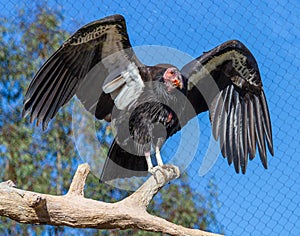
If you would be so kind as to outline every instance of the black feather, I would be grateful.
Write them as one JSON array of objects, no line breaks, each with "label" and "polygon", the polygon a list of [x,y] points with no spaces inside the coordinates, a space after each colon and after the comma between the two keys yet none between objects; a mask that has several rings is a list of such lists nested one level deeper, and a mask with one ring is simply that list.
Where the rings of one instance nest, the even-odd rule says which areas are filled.
[{"label": "black feather", "polygon": [[274,152],[272,140],[273,140],[272,136],[272,132],[270,118],[269,112],[265,96],[264,92],[262,92],[259,99],[260,99],[260,103],[262,107],[263,114],[262,121],[263,119],[264,132],[268,147],[269,150],[272,156],[274,155]]},{"label": "black feather", "polygon": [[[147,66],[142,64],[135,55],[129,40],[124,17],[120,15],[113,15],[87,24],[74,33],[44,64],[34,77],[29,86],[24,99],[23,116],[30,115],[30,121],[37,119],[37,125],[42,124],[43,129],[47,128],[48,123],[65,104],[76,94],[86,109],[99,119],[111,120],[116,130],[116,140],[111,146],[101,179],[105,181],[110,179],[144,175],[147,168],[146,161],[143,155],[154,147],[160,147],[166,139],[182,128],[194,116],[209,109],[212,126],[212,133],[215,139],[219,140],[222,153],[230,165],[233,161],[236,172],[240,170],[245,173],[249,155],[251,161],[255,155],[257,144],[261,160],[266,169],[267,165],[266,141],[270,153],[274,155],[270,116],[256,60],[249,50],[240,41],[232,40],[224,43],[200,56],[183,67],[181,71],[169,64],[159,64],[155,66]],[[182,86],[176,88],[180,95],[170,92],[167,88],[168,84],[163,76],[168,68],[175,69],[182,81]],[[195,112],[189,112],[184,94],[193,107]],[[133,139],[135,144],[129,145]]]},{"label": "black feather", "polygon": [[113,179],[122,178],[126,178],[134,176],[147,176],[148,172],[147,171],[147,163],[144,157],[135,155],[126,151],[118,145],[116,141],[114,140],[111,146],[102,171],[100,178],[100,182],[105,182]]},{"label": "black feather", "polygon": [[247,129],[248,123],[247,125],[248,119],[248,106],[247,108],[248,103],[246,102],[244,98],[242,100],[241,110],[242,109],[242,124],[241,131],[242,129],[241,139],[240,141],[242,145],[241,146],[241,163],[242,173],[244,173],[245,174],[248,161],[248,144],[247,140],[248,134],[248,127]]},{"label": "black feather", "polygon": [[[215,139],[219,138],[222,155],[227,158],[230,165],[233,160],[236,172],[240,169],[245,173],[248,161],[248,155],[250,160],[254,159],[256,152],[256,146],[258,146],[260,157],[263,164],[266,168],[266,150],[265,139],[267,143],[269,151],[273,156],[273,146],[270,117],[257,63],[254,57],[249,50],[240,42],[236,40],[231,40],[220,45],[197,58],[183,67],[182,72],[188,79],[188,89],[187,96],[197,113],[202,113],[205,109],[205,105],[209,108],[212,126],[212,133]],[[216,87],[220,90],[216,93]],[[223,109],[224,105],[228,109]],[[221,93],[224,98],[222,101]],[[214,80],[215,87],[212,82]]]},{"label": "black feather", "polygon": [[250,156],[249,157],[251,161],[255,156],[256,150],[256,139],[254,123],[256,119],[256,117],[254,114],[254,107],[252,99],[252,94],[251,97],[246,95],[246,98],[248,103],[247,108],[248,106],[248,140],[249,152]]}]

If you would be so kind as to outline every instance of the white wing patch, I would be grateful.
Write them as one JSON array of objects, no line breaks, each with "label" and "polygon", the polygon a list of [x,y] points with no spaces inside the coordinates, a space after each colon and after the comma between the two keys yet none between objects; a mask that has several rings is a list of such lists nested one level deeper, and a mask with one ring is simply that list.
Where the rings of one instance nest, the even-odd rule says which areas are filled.
[{"label": "white wing patch", "polygon": [[199,69],[197,73],[192,74],[189,80],[188,86],[188,90],[191,90],[201,79],[206,77],[207,76],[220,65],[226,61],[230,60],[232,61],[232,65],[242,78],[252,85],[257,86],[259,86],[258,85],[255,80],[256,73],[255,71],[251,71],[246,67],[246,63],[247,57],[237,51],[233,50],[231,50],[215,57],[210,60],[206,65],[202,65],[198,62],[196,66],[200,68]]},{"label": "white wing patch", "polygon": [[143,91],[143,90],[145,86],[142,80],[137,67],[134,63],[130,63],[125,71],[120,74],[122,75],[118,77],[112,81],[103,86],[103,90],[105,93],[109,93],[113,96],[114,102],[116,106],[119,110],[123,110],[127,108],[131,104],[135,101],[136,101]]}]

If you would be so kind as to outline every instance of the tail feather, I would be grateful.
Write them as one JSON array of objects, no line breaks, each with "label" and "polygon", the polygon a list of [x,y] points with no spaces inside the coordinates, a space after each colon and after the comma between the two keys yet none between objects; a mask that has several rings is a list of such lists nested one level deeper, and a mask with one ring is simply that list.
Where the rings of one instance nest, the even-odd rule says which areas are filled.
[{"label": "tail feather", "polygon": [[143,176],[147,176],[148,172],[148,168],[147,163],[145,157],[141,156],[134,155],[124,150],[119,146],[115,140],[111,146],[100,177],[100,182],[104,182],[119,178],[129,178],[135,176],[139,177]]}]

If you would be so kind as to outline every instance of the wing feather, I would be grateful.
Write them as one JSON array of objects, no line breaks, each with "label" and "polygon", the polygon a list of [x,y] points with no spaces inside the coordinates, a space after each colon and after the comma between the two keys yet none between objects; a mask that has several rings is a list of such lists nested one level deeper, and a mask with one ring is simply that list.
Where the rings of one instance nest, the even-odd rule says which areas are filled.
[{"label": "wing feather", "polygon": [[256,95],[254,98],[255,104],[255,115],[256,123],[255,130],[258,147],[259,152],[261,161],[262,161],[263,166],[267,169],[267,162],[265,140],[264,138],[263,127],[262,121],[263,117],[261,113],[261,108],[260,104],[259,99]]},{"label": "wing feather", "polygon": [[26,94],[24,101],[23,116],[25,115],[24,113],[28,114],[27,113],[31,111],[31,118],[33,121],[36,117],[36,113],[34,113],[34,109],[38,103],[38,99],[41,99],[46,89],[51,86],[51,80],[48,78],[51,77],[51,73],[55,73],[63,62],[56,59],[52,61],[55,66],[54,68],[51,72],[51,67],[45,68],[45,72],[43,73],[37,73],[41,75],[41,79],[37,80],[34,78],[29,87]]},{"label": "wing feather", "polygon": [[[224,98],[224,102],[223,107],[221,114],[220,121],[219,119],[220,125],[220,143],[222,155],[225,157],[227,157],[226,140],[227,121],[228,113],[228,98],[231,96],[229,95],[232,91],[232,88],[227,86],[226,91]],[[217,139],[217,135],[215,138]],[[220,122],[221,121],[223,122]]]},{"label": "wing feather", "polygon": [[[225,102],[224,104],[223,99],[223,93],[220,93],[217,98],[216,104],[216,108],[213,115],[212,116],[213,118],[212,123],[214,124],[213,127],[213,134],[215,139],[217,139],[218,136],[219,138],[220,124],[221,114],[223,113],[224,109]],[[226,97],[226,93],[225,91],[225,95]],[[226,91],[228,91],[227,89]]]},{"label": "wing feather", "polygon": [[[76,81],[74,80],[69,79],[70,76],[66,76],[68,77],[64,77],[66,82],[61,85],[57,86],[55,91],[53,91],[53,94],[51,100],[50,97],[48,103],[51,104],[49,108],[45,107],[44,106],[45,113],[40,115],[42,116],[40,117],[46,117],[43,124],[43,129],[46,129],[49,121],[53,118],[58,111],[60,107],[68,101],[74,93],[74,87],[76,87]],[[68,91],[70,92],[68,94],[67,90]]]},{"label": "wing feather", "polygon": [[211,120],[213,137],[220,142],[221,151],[223,156],[227,158],[230,165],[233,161],[237,174],[240,170],[245,173],[248,162],[248,157],[251,161],[255,156],[257,147],[263,167],[267,168],[267,163],[266,142],[271,155],[274,155],[270,117],[268,107],[263,89],[259,71],[255,58],[247,48],[240,42],[236,40],[231,40],[211,50],[184,66],[181,71],[183,75],[188,81],[187,89],[188,87],[187,97],[193,106],[197,114],[209,109]]},{"label": "wing feather", "polygon": [[242,143],[241,147],[241,155],[242,155],[241,159],[241,163],[242,173],[245,173],[248,161],[248,144],[247,140],[248,130],[248,123],[247,125],[248,119],[247,121],[248,113],[248,103],[244,100],[246,99],[242,99],[241,109],[242,111],[242,125],[241,130],[242,128],[242,134],[240,138],[240,142]]},{"label": "wing feather", "polygon": [[265,137],[267,142],[268,148],[269,149],[271,154],[274,155],[274,153],[272,141],[272,133],[270,117],[269,112],[268,106],[266,100],[266,98],[264,92],[262,92],[260,98],[260,103],[262,107],[263,115],[262,117]]},{"label": "wing feather", "polygon": [[253,95],[249,96],[246,95],[248,102],[248,138],[249,152],[250,156],[249,157],[251,161],[255,156],[256,150],[256,143],[255,128],[254,124],[255,120],[254,111],[254,107],[252,99],[251,100],[252,96]]},{"label": "wing feather", "polygon": [[234,104],[234,96],[230,96],[228,100],[228,116],[227,121],[226,138],[227,148],[226,146],[228,162],[230,165],[234,159],[233,156],[234,158],[233,152],[234,154],[234,142],[235,144],[234,136],[233,131],[234,133],[233,126],[234,125],[232,122],[234,118],[235,107]]},{"label": "wing feather", "polygon": [[[101,106],[112,106],[113,104],[99,101],[102,91],[102,87],[104,83],[108,83],[127,70],[130,65],[134,64],[136,68],[143,66],[138,60],[133,51],[130,44],[126,29],[125,19],[120,15],[113,15],[97,21],[92,22],[81,28],[70,37],[44,64],[34,77],[29,86],[24,99],[23,116],[30,115],[32,121],[37,118],[37,125],[43,122],[43,129],[47,128],[47,124],[56,114],[59,108],[63,106],[76,94],[86,109],[95,115],[96,105],[101,103]],[[112,107],[98,110],[108,111],[112,110]],[[99,117],[105,116],[107,114],[100,114]]]},{"label": "wing feather", "polygon": [[[66,70],[61,70],[57,75],[54,80],[54,82],[50,83],[50,86],[46,89],[41,98],[39,102],[37,107],[35,108],[35,112],[37,112],[37,116],[40,117],[45,117],[45,116],[49,109],[53,108],[53,104],[59,104],[62,94],[61,96],[62,91],[64,91],[67,84],[70,83],[70,80],[64,80],[65,76],[66,76],[67,72]],[[46,103],[47,101],[47,104],[50,104],[50,107],[44,106],[42,105]]]},{"label": "wing feather", "polygon": [[241,161],[242,158],[240,154],[240,145],[241,147],[240,138],[240,134],[241,130],[240,129],[241,111],[241,105],[239,100],[239,96],[238,92],[235,92],[234,95],[235,104],[234,105],[235,108],[233,121],[231,122],[235,125],[233,125],[234,133],[233,138],[234,136],[233,150],[234,148],[233,156],[234,160],[234,164],[236,172],[239,173],[239,171],[241,164],[240,165]]},{"label": "wing feather", "polygon": [[[57,84],[59,84],[63,83],[64,79],[59,76],[63,74],[63,70],[59,70],[59,66],[53,70],[54,77],[50,71],[47,75],[50,73],[49,77],[47,76],[45,80],[45,83],[40,83],[40,84],[37,88],[35,93],[32,95],[29,109],[31,109],[31,121],[33,121],[36,117],[40,117],[41,110],[45,107],[42,105],[46,102],[50,102],[48,100],[48,96],[53,94],[54,91],[58,89],[56,88]],[[50,79],[48,78],[52,78],[52,80]]]}]

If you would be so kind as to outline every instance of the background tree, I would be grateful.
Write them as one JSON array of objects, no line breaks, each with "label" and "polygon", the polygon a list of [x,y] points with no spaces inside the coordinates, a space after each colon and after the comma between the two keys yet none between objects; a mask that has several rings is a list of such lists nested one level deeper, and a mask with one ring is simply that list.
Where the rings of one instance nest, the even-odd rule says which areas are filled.
[{"label": "background tree", "polygon": [[[63,42],[70,33],[60,27],[64,19],[61,12],[50,9],[46,4],[35,4],[29,9],[20,9],[19,17],[12,20],[4,17],[0,19],[0,125],[0,163],[1,167],[0,180],[11,179],[19,186],[26,190],[52,194],[65,194],[70,184],[71,177],[77,166],[82,161],[78,158],[72,141],[71,116],[71,106],[66,106],[56,117],[55,122],[51,122],[48,131],[43,133],[40,128],[36,128],[25,119],[21,118],[22,103],[25,90],[34,74],[41,65]],[[188,182],[188,177],[184,176],[161,191],[152,202],[150,208],[152,212],[184,226],[205,229],[216,228],[221,232],[221,227],[216,220],[213,210],[213,206],[217,201],[217,187],[209,182],[209,191],[204,196],[193,192]],[[112,235],[110,234],[120,235],[120,231],[72,230],[61,227],[23,225],[2,217],[0,217],[0,233],[10,235],[27,235],[44,233],[55,234],[78,232],[97,235],[102,234]],[[89,175],[87,182],[86,197],[112,202],[124,197],[131,193],[116,189],[104,184],[99,184],[97,177]],[[121,235],[143,235],[146,233],[136,230],[121,231]],[[195,201],[203,203],[202,205],[196,204]]]}]

